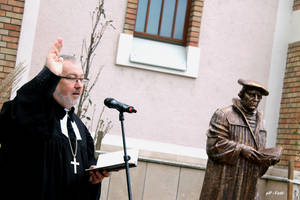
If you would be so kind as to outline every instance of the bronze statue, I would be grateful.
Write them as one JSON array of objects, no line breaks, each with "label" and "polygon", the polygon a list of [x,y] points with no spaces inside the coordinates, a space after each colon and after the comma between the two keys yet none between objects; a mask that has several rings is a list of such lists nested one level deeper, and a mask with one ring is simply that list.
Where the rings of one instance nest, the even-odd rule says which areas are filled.
[{"label": "bronze statue", "polygon": [[208,156],[207,166],[203,185],[200,200],[256,200],[260,199],[256,188],[258,179],[267,171],[268,167],[275,164],[279,161],[282,149],[278,147],[267,149],[265,148],[266,138],[266,132],[262,124],[262,115],[257,108],[263,96],[267,96],[269,93],[260,83],[250,80],[239,79],[237,82],[243,86],[238,95],[240,99],[233,98],[233,105],[217,110],[213,115],[211,119],[209,129],[207,133],[207,144],[206,149]]}]

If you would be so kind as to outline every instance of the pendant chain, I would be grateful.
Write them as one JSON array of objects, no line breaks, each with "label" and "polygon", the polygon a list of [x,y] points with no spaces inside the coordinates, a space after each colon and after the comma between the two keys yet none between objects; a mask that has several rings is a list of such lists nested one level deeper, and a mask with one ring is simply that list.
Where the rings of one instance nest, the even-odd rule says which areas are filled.
[{"label": "pendant chain", "polygon": [[77,150],[78,146],[77,138],[75,136],[75,153],[73,150],[70,138],[69,134],[67,135],[69,136],[68,139],[71,151],[72,154],[74,158],[75,158],[77,154]]}]

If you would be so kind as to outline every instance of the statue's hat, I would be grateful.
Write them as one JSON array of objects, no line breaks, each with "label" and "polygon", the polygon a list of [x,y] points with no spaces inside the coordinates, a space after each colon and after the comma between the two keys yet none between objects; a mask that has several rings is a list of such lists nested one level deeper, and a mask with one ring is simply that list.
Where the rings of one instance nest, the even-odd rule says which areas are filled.
[{"label": "statue's hat", "polygon": [[255,89],[259,90],[262,94],[262,95],[266,96],[270,95],[269,94],[268,90],[263,87],[260,83],[256,81],[243,79],[239,79],[238,82],[240,84],[245,87],[255,88]]}]

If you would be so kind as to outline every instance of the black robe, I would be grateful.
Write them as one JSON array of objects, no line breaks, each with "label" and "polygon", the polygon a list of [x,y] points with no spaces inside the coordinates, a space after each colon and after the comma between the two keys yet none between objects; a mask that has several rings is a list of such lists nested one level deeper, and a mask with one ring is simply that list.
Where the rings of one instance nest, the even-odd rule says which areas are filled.
[{"label": "black robe", "polygon": [[19,89],[16,96],[13,100],[4,103],[3,107],[0,114],[0,141],[1,145],[0,152],[0,175],[1,199],[27,199],[50,200],[78,200],[99,199],[101,189],[100,184],[92,185],[89,181],[89,174],[84,170],[96,162],[94,155],[94,142],[89,132],[86,127],[78,117],[74,114],[72,116],[79,130],[82,139],[78,141],[78,147],[76,159],[80,163],[77,167],[77,174],[74,174],[74,166],[70,163],[73,159],[68,138],[62,133],[60,125],[60,120],[65,114],[64,108],[57,103],[53,97],[53,93],[60,79],[47,68],[45,66],[42,71],[32,80]]}]

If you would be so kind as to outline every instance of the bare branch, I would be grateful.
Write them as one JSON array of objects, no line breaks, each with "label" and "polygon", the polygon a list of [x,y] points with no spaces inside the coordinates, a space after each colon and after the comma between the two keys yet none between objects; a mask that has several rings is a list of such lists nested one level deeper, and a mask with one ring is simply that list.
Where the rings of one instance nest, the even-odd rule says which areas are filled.
[{"label": "bare branch", "polygon": [[[94,10],[90,13],[92,25],[91,30],[88,41],[84,39],[82,43],[81,50],[80,60],[84,74],[84,78],[89,78],[90,74],[90,70],[93,62],[96,55],[95,52],[98,47],[107,27],[113,27],[112,20],[107,20],[106,17],[104,7],[104,0],[98,0],[98,3]],[[94,125],[94,120],[97,116],[96,115],[97,112],[96,105],[91,101],[90,96],[91,93],[99,79],[101,73],[104,67],[105,66],[100,66],[96,75],[91,82],[86,85],[84,90],[80,97],[77,109],[77,115],[82,119],[88,120],[89,124],[89,128],[92,129]],[[106,133],[108,133],[112,127],[112,122],[107,120],[103,120],[104,107],[103,107],[96,124],[95,137],[94,137],[96,149],[100,149],[102,139]],[[92,117],[87,116],[89,112],[87,111],[92,107]]]}]

